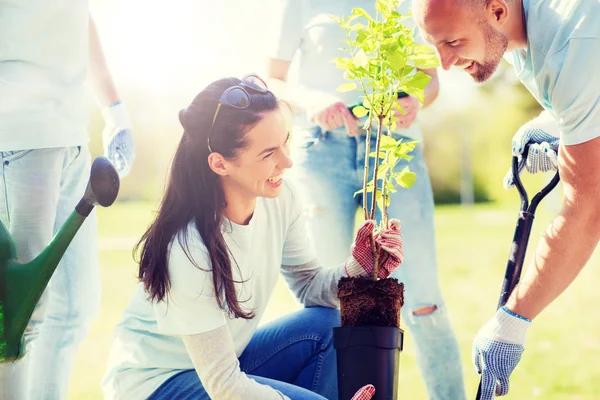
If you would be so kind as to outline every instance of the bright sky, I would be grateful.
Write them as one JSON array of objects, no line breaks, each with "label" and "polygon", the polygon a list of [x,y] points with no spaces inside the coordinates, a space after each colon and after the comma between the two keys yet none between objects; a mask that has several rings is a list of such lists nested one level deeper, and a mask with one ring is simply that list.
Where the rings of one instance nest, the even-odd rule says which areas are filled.
[{"label": "bright sky", "polygon": [[[166,102],[178,102],[173,107],[178,109],[195,95],[208,83],[222,76],[240,76],[248,72],[261,73],[264,60],[261,48],[262,35],[269,20],[269,11],[266,7],[267,0],[173,0],[169,2],[154,0],[92,0],[92,12],[98,24],[106,55],[114,77],[120,88],[139,90]],[[453,108],[462,106],[472,95],[475,85],[465,73],[457,70],[446,72],[440,70],[441,93],[436,106],[449,111]]]}]

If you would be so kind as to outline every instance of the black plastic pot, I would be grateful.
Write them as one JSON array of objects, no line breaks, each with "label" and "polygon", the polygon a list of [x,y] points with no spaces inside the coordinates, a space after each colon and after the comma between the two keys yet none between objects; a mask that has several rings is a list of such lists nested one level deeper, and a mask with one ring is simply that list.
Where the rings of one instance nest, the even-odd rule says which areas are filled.
[{"label": "black plastic pot", "polygon": [[339,400],[346,400],[351,399],[358,389],[365,385],[370,384],[374,385],[376,391],[372,400],[397,400],[399,356],[403,348],[403,330],[395,327],[363,326],[347,326],[334,328],[334,345],[337,355],[337,361]]}]

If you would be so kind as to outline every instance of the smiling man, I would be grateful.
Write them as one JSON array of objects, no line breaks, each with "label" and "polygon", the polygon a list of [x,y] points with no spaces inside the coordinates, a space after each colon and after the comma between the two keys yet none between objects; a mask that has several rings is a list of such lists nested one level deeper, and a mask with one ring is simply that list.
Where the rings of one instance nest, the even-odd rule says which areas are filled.
[{"label": "smiling man", "polygon": [[600,64],[600,1],[592,0],[413,0],[414,16],[426,39],[437,47],[444,70],[456,66],[462,68],[479,83],[491,77],[505,53],[510,52],[517,76],[555,121],[561,145],[558,158],[554,152],[559,141],[547,132],[533,129],[520,129],[513,139],[513,155],[522,156],[525,145],[530,145],[527,167],[532,171],[559,168],[564,190],[563,208],[551,223],[537,246],[535,255],[521,282],[507,303],[477,334],[473,347],[473,360],[477,369],[482,375],[482,399],[492,399],[494,395],[505,395],[509,388],[509,377],[521,358],[527,330],[535,317],[568,287],[588,261],[600,239],[600,138],[600,74],[597,69]]}]

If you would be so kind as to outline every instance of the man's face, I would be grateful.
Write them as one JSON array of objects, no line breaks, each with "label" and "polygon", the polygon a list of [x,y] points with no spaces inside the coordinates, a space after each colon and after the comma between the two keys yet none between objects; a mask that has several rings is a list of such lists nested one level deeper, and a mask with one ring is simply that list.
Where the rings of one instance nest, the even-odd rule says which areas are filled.
[{"label": "man's face", "polygon": [[455,0],[413,0],[413,15],[425,39],[436,47],[441,59],[442,67],[446,70],[453,66],[462,68],[473,77],[476,82],[483,82],[490,78],[495,71],[508,47],[508,40],[505,34],[495,28],[487,18],[486,5],[482,4],[480,9],[474,9],[456,4]]}]

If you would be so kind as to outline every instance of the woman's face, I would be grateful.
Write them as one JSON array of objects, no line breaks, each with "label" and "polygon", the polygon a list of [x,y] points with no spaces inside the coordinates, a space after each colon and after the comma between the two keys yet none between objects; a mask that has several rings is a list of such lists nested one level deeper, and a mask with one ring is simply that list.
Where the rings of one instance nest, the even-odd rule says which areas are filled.
[{"label": "woman's face", "polygon": [[246,134],[247,146],[241,151],[235,160],[227,161],[227,186],[238,192],[254,197],[276,198],[281,193],[284,171],[292,166],[289,150],[290,130],[283,114],[280,110],[265,112],[262,119],[250,130]]}]

